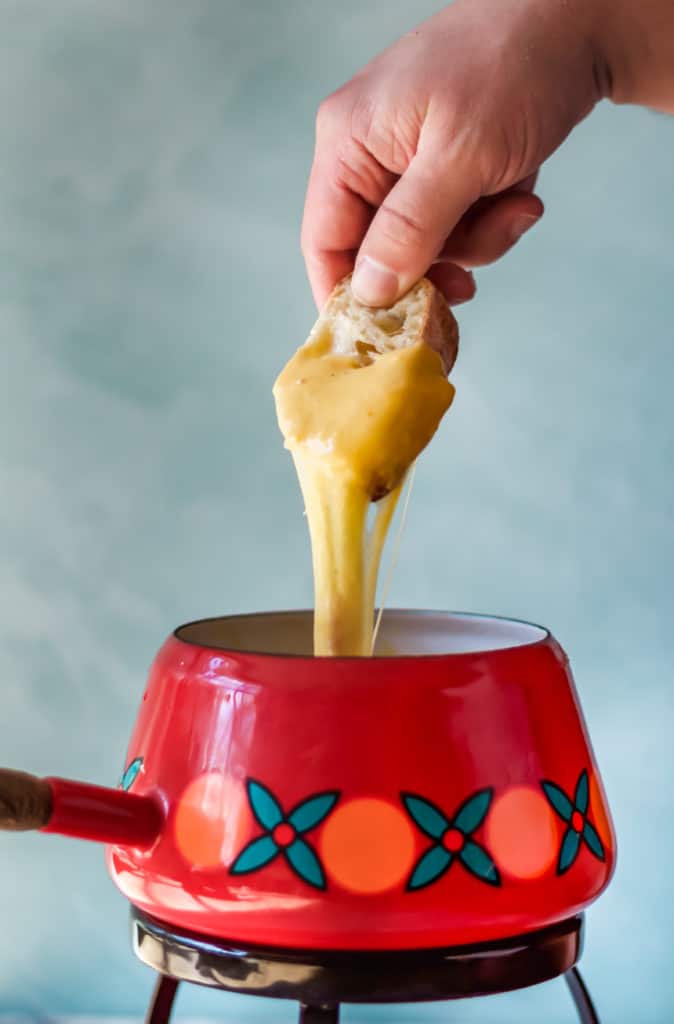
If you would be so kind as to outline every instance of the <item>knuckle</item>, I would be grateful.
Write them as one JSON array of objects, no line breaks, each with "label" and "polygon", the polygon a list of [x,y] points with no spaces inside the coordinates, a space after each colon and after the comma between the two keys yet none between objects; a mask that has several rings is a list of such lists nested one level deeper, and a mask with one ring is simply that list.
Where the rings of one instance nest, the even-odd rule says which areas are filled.
[{"label": "knuckle", "polygon": [[351,105],[350,114],[350,129],[353,137],[362,140],[367,145],[370,141],[374,125],[383,114],[382,110],[378,109],[374,98],[366,91],[361,90],[357,95]]},{"label": "knuckle", "polygon": [[337,147],[335,155],[335,178],[337,184],[362,197],[369,203],[376,205],[390,187],[389,175],[362,143],[349,136]]},{"label": "knuckle", "polygon": [[316,116],[316,126],[317,132],[321,132],[334,126],[344,120],[345,112],[345,96],[342,88],[324,98],[319,105]]},{"label": "knuckle", "polygon": [[420,216],[413,210],[406,210],[389,202],[384,202],[380,208],[378,218],[381,231],[383,236],[388,243],[401,246],[419,242],[426,234],[426,229]]}]

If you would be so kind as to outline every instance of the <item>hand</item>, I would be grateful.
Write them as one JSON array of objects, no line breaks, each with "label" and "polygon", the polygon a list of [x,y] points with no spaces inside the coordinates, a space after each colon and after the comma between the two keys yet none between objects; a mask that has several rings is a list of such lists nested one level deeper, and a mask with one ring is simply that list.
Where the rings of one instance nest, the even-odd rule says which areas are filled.
[{"label": "hand", "polygon": [[301,242],[315,299],[320,307],[337,281],[356,266],[353,287],[360,300],[373,306],[389,305],[427,273],[454,303],[472,298],[476,287],[468,270],[498,259],[543,215],[543,204],[532,192],[538,168],[607,91],[609,80],[595,43],[593,0],[459,0],[396,43],[323,103],[318,113],[315,155],[308,188]]}]

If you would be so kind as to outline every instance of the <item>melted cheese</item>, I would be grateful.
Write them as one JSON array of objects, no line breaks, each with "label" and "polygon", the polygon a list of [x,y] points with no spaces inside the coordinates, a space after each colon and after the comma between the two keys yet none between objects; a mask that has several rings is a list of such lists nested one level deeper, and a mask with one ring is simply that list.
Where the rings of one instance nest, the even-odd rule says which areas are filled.
[{"label": "melted cheese", "polygon": [[[440,356],[422,342],[381,354],[358,341],[356,354],[334,353],[330,328],[326,325],[298,350],[277,379],[274,389],[279,425],[295,463],[303,495],[311,538],[315,596],[314,651],[317,655],[369,655],[371,651],[377,578],[382,549],[406,473],[433,435],[455,392],[446,378]],[[372,532],[366,531],[370,503],[378,503]]]}]

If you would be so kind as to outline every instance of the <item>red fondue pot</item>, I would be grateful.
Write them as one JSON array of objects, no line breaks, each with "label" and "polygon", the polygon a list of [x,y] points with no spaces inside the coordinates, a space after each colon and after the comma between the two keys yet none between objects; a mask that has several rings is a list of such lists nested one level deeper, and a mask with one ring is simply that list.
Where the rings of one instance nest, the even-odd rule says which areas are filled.
[{"label": "red fondue pot", "polygon": [[384,618],[379,647],[387,655],[374,658],[312,658],[310,612],[289,612],[213,619],[182,626],[167,640],[153,663],[118,790],[53,778],[41,780],[15,772],[0,771],[0,827],[33,828],[107,842],[107,866],[116,885],[135,907],[167,924],[237,942],[308,949],[405,949],[472,944],[522,934],[569,918],[590,904],[608,884],[614,868],[616,838],[565,653],[546,630],[500,618],[392,610]]}]

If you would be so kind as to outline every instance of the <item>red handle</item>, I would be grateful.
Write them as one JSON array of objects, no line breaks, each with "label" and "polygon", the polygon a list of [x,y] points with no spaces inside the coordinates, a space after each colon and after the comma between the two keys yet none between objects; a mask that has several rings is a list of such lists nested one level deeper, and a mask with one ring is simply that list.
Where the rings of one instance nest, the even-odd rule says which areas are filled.
[{"label": "red handle", "polygon": [[164,814],[162,807],[155,798],[60,778],[46,778],[45,782],[51,790],[52,810],[48,822],[42,826],[41,831],[112,844],[140,848],[152,846],[163,826]]}]

